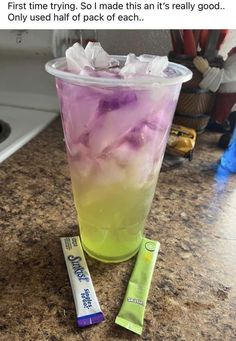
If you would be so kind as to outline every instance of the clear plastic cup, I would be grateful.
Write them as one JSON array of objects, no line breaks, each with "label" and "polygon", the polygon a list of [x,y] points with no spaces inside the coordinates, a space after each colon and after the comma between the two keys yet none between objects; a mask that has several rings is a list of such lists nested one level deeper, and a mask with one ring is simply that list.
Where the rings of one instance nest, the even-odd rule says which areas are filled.
[{"label": "clear plastic cup", "polygon": [[[172,121],[182,83],[188,81],[192,75],[191,71],[181,65],[170,63],[164,77],[135,77],[123,79],[116,77],[109,78],[77,75],[66,71],[66,58],[61,58],[46,63],[46,70],[56,77],[56,85],[61,108],[61,115],[73,189],[74,200],[77,212],[81,238],[84,250],[91,256],[104,262],[119,262],[129,259],[138,251],[143,235],[145,221],[150,209],[167,142]],[[122,64],[125,60],[124,56],[113,56]]]}]

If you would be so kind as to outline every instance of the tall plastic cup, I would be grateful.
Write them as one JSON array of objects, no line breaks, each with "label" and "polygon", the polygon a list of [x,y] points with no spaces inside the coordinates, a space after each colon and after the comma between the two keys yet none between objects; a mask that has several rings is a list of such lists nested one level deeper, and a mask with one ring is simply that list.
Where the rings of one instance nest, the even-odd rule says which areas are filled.
[{"label": "tall plastic cup", "polygon": [[[81,237],[84,250],[92,257],[105,262],[119,262],[129,259],[138,251],[143,235],[145,221],[149,212],[154,194],[173,117],[182,83],[190,79],[192,75],[191,71],[180,65],[169,63],[167,74],[162,77],[134,77],[126,79],[83,76],[67,72],[65,58],[60,58],[47,63],[46,70],[56,77],[56,84],[61,110],[61,114],[75,205],[77,211]],[[123,64],[125,57],[113,56]]]}]

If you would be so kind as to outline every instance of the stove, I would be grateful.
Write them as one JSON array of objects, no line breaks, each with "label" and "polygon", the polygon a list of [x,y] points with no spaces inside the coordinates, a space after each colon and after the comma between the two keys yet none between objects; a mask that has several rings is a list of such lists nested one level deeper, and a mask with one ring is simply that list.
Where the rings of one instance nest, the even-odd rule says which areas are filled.
[{"label": "stove", "polygon": [[4,122],[3,128],[2,130],[3,134],[0,133],[0,163],[6,159],[28,142],[46,127],[57,115],[56,113],[48,111],[34,110],[30,109],[7,106],[0,106],[0,117],[2,122]]},{"label": "stove", "polygon": [[[26,50],[21,46],[21,50],[19,51],[11,46],[9,48],[9,38],[16,33],[13,31],[0,31],[0,45],[1,50],[0,63],[0,158],[0,162],[2,162],[29,141],[41,131],[54,119],[59,115],[59,108],[56,93],[54,79],[47,74],[44,67],[46,62],[53,57],[50,44],[45,50],[45,35],[41,37],[43,49],[41,46],[34,46],[34,41],[37,37],[37,32],[28,31],[27,42],[27,46],[31,46],[31,49]],[[4,49],[1,45],[4,41],[4,35],[6,35],[8,46]],[[53,32],[48,31],[43,34],[49,35]],[[31,33],[34,36],[30,40]],[[20,33],[17,31],[18,39]]]},{"label": "stove", "polygon": [[11,132],[11,128],[9,124],[4,121],[0,120],[0,143],[6,140],[10,134]]}]

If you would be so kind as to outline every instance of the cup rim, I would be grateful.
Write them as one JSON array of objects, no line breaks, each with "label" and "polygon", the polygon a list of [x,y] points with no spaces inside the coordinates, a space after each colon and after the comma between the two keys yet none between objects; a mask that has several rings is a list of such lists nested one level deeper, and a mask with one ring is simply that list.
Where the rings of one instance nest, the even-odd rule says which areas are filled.
[{"label": "cup rim", "polygon": [[[168,63],[168,68],[173,72],[174,76],[170,77],[156,76],[141,76],[129,78],[113,78],[95,77],[91,76],[81,75],[64,70],[63,69],[66,65],[66,57],[61,57],[63,58],[58,58],[48,61],[45,66],[46,71],[57,78],[62,79],[69,82],[73,84],[83,85],[104,86],[110,87],[123,86],[136,86],[140,87],[161,86],[174,85],[181,84],[188,81],[192,78],[192,71],[183,65],[171,62]],[[125,62],[127,56],[117,55],[110,56],[117,59],[121,62]]]}]

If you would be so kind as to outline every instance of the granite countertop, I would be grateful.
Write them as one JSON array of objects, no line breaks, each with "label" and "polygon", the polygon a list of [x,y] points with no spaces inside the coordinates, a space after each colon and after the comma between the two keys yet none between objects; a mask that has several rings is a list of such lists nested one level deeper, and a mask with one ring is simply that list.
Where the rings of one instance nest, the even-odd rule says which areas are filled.
[{"label": "granite countertop", "polygon": [[87,257],[88,264],[100,304],[106,318],[104,323],[80,331],[75,325],[75,311],[72,295],[59,238],[78,234],[75,209],[73,203],[62,132],[60,122],[57,120],[38,136],[0,166],[0,225],[1,229],[0,266],[0,341],[19,340],[27,341],[32,340],[68,341],[77,340],[179,340],[236,340],[236,175],[223,181],[216,176],[215,165],[222,152],[216,148],[219,135],[211,133],[205,133],[199,138],[192,162],[187,162],[181,167],[161,173],[150,215],[146,225],[146,235],[161,242],[161,249],[154,274],[146,310],[143,333],[141,337],[113,324],[122,302],[135,259],[116,265],[106,265]]}]

